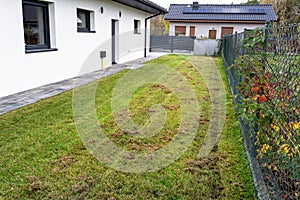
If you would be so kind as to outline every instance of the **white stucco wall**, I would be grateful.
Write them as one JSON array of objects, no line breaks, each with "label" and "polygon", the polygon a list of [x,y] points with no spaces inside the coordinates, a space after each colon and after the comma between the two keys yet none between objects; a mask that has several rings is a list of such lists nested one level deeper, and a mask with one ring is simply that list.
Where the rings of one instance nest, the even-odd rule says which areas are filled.
[{"label": "white stucco wall", "polygon": [[[101,69],[99,51],[107,51],[107,57],[105,60],[106,67],[111,65],[111,19],[118,20],[120,37],[118,38],[119,54],[118,62],[123,62],[142,57],[144,56],[144,19],[151,15],[133,8],[107,0],[42,0],[48,2],[52,2],[50,6],[50,31],[51,47],[59,51],[25,54],[22,8],[22,0],[2,0],[0,3],[0,19],[2,19],[0,34],[0,44],[2,44],[0,51],[1,58],[0,61],[0,97],[54,82],[77,76],[82,66],[87,67],[82,72],[89,72]],[[94,12],[94,26],[96,33],[77,33],[77,18],[76,9],[78,8],[86,9]],[[134,19],[141,20],[141,34],[134,34]],[[102,15],[100,11],[101,6],[105,9]],[[119,17],[119,11],[122,11],[122,17]]]},{"label": "white stucco wall", "polygon": [[186,36],[189,36],[190,34],[190,26],[195,26],[195,36],[198,38],[208,38],[209,34],[209,30],[217,30],[217,39],[220,39],[221,37],[221,28],[224,27],[234,27],[234,32],[240,32],[244,31],[245,28],[250,29],[254,29],[258,27],[265,26],[262,24],[246,24],[226,23],[177,23],[171,22],[170,25],[170,30],[169,34],[172,36],[176,35],[175,34],[175,26],[186,26]]}]

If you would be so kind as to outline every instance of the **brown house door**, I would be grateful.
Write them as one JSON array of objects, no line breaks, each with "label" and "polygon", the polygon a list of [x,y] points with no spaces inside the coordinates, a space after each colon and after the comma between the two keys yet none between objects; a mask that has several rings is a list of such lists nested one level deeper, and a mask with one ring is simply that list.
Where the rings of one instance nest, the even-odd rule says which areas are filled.
[{"label": "brown house door", "polygon": [[222,38],[226,35],[233,34],[233,32],[234,28],[232,27],[222,27],[221,32],[221,38]]},{"label": "brown house door", "polygon": [[209,39],[216,39],[217,30],[216,32],[216,30],[209,30]]},{"label": "brown house door", "polygon": [[191,26],[190,29],[190,36],[193,37],[195,36],[195,26]]}]

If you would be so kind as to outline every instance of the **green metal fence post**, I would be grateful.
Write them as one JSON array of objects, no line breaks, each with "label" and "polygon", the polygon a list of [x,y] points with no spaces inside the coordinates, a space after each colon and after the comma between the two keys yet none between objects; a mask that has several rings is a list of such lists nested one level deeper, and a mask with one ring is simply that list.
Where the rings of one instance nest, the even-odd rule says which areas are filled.
[{"label": "green metal fence post", "polygon": [[[245,45],[246,47],[246,41],[244,40],[246,40],[248,36],[247,31],[247,30],[245,27],[243,34],[242,49],[242,56],[243,56],[247,53],[246,49]],[[239,80],[238,78],[239,81],[239,85],[242,81],[242,76],[239,75]]]},{"label": "green metal fence post", "polygon": [[224,36],[224,53],[226,60],[226,61],[229,66],[228,61],[229,63],[228,52],[228,46],[229,40],[228,42],[229,38],[226,36]]},{"label": "green metal fence post", "polygon": [[[239,32],[235,31],[234,38],[234,44],[233,48],[234,48],[232,52],[233,52],[233,65],[235,61],[238,56],[238,33]],[[238,84],[239,74],[236,72],[238,72],[238,68],[236,67],[234,67],[233,70],[234,79],[235,89],[235,94],[239,94],[238,93],[237,87],[239,83]]]},{"label": "green metal fence post", "polygon": [[232,61],[232,48],[233,50],[232,45],[232,34],[231,34],[227,37],[229,37],[229,49],[228,47],[229,55],[229,63],[228,64],[229,66],[233,64]]},{"label": "green metal fence post", "polygon": [[242,51],[242,55],[245,55],[245,40],[247,37],[247,30],[245,27],[243,34],[243,44]]},{"label": "green metal fence post", "polygon": [[265,38],[264,40],[263,55],[263,68],[265,71],[266,66],[265,66],[267,61],[267,57],[268,43],[269,31],[270,25],[270,21],[267,21],[264,29],[264,34]]},{"label": "green metal fence post", "polygon": [[235,37],[235,41],[234,46],[236,50],[237,44],[237,36],[238,32],[236,31],[234,35]]},{"label": "green metal fence post", "polygon": [[226,56],[225,48],[226,42],[226,36],[224,36],[222,40],[223,40],[222,43],[222,54],[223,54],[225,59],[227,59]]}]

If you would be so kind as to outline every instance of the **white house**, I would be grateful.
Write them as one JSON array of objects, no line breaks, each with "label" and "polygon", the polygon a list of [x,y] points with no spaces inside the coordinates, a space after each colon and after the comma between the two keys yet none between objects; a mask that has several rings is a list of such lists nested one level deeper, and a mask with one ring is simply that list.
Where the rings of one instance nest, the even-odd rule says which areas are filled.
[{"label": "white house", "polygon": [[0,29],[0,43],[2,47],[0,51],[1,58],[0,77],[0,97],[4,96],[54,82],[77,76],[80,69],[84,66],[87,72],[89,72],[101,69],[100,54],[100,50],[106,54],[104,59],[105,67],[109,66],[113,63],[123,62],[142,57],[148,50],[149,33],[145,27],[149,26],[149,19],[154,16],[167,13],[165,9],[155,4],[148,0],[0,0],[0,17],[2,26]]},{"label": "white house", "polygon": [[175,35],[192,36],[199,38],[220,39],[225,35],[236,32],[241,32],[245,29],[254,29],[262,26],[268,21],[276,21],[276,17],[272,5],[259,4],[257,5],[246,5],[242,4],[234,5],[227,4],[219,5],[199,4],[198,2],[194,2],[192,5],[188,4],[171,4],[167,15],[165,16],[165,20],[170,21],[170,35],[173,36]]}]

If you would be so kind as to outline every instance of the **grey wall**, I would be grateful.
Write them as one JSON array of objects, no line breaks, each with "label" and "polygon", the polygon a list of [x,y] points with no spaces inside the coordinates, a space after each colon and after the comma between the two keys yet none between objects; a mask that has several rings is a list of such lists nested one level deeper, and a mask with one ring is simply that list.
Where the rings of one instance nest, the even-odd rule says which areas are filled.
[{"label": "grey wall", "polygon": [[195,40],[194,49],[194,54],[197,55],[207,55],[211,56],[218,52],[219,50],[218,46],[219,42],[218,40],[208,39],[200,39],[202,40],[197,39]]}]

